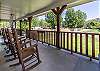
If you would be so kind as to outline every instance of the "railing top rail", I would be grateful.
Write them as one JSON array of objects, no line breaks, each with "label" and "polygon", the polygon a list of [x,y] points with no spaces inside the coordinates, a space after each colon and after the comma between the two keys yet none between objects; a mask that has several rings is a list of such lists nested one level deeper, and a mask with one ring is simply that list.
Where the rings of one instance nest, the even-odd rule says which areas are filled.
[{"label": "railing top rail", "polygon": [[100,33],[90,32],[86,32],[74,31],[62,31],[60,32],[68,33],[72,33],[83,34],[95,35],[100,35]]},{"label": "railing top rail", "polygon": [[[86,32],[74,31],[59,31],[62,33],[72,33],[83,34],[96,35],[100,35],[100,33],[90,32]],[[52,30],[36,30],[39,32],[56,32],[58,31]]]}]

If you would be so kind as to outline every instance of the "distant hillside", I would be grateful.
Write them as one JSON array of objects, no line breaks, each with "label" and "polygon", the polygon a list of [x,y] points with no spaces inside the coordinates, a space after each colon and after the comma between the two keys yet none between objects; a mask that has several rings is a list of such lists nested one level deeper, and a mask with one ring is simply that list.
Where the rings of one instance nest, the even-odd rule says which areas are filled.
[{"label": "distant hillside", "polygon": [[100,18],[95,18],[94,20],[98,21],[99,22],[100,22]]},{"label": "distant hillside", "polygon": [[100,18],[94,18],[87,20],[87,22],[95,21],[100,22]]}]

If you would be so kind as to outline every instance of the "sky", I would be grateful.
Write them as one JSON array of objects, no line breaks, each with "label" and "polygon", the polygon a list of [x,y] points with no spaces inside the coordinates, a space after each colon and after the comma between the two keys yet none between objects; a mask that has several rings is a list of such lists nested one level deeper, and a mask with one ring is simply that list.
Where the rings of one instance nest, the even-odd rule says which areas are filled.
[{"label": "sky", "polygon": [[[100,18],[100,0],[96,0],[96,1],[88,3],[81,5],[73,7],[75,10],[80,10],[86,13],[87,15],[87,20],[96,18]],[[66,11],[67,10],[63,11],[62,16],[64,19]],[[43,19],[44,21],[45,17],[46,16],[41,16],[37,18],[42,19]]]}]

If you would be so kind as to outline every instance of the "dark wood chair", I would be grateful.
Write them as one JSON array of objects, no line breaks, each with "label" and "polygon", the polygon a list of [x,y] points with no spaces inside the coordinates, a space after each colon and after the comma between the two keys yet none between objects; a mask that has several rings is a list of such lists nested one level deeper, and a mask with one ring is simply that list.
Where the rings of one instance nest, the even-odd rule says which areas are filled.
[{"label": "dark wood chair", "polygon": [[11,30],[7,29],[8,37],[9,43],[9,47],[11,51],[11,52],[15,59],[16,59],[16,55],[17,57],[16,53],[17,55],[16,50],[15,46],[16,48],[15,43],[12,32]]},{"label": "dark wood chair", "polygon": [[3,28],[2,36],[3,34],[4,42],[7,43],[9,41],[6,41],[6,40],[8,36],[6,27],[4,30]]},{"label": "dark wood chair", "polygon": [[[5,55],[5,57],[14,56],[14,58],[6,60],[7,62],[10,61],[15,60],[17,58],[17,54],[16,50],[15,46],[16,47],[14,38],[13,37],[13,33],[11,29],[6,28],[5,31],[5,37],[7,41],[6,40],[6,45],[9,49],[9,52],[11,52],[11,54],[7,53],[9,54]],[[25,43],[26,41],[25,37],[21,36],[17,38],[19,39],[21,44],[22,44],[23,40]],[[26,49],[26,46],[25,47]],[[23,49],[23,48],[22,47],[22,49]]]},{"label": "dark wood chair", "polygon": [[[10,51],[11,49],[12,50],[10,46],[10,42],[8,32],[6,27],[4,30],[4,42],[6,46],[6,52],[9,53]],[[12,52],[13,51],[11,51],[11,52]]]},{"label": "dark wood chair", "polygon": [[[36,60],[35,61],[37,61],[37,63],[40,63],[40,58],[39,58],[38,48],[37,47],[38,45],[37,44],[33,44],[33,45],[32,44],[30,45],[31,42],[31,40],[23,43],[23,44],[20,43],[21,40],[18,39],[18,36],[16,32],[16,29],[13,29],[14,32],[15,44],[16,44],[17,54],[18,54],[19,62],[21,64],[22,67],[22,69],[24,71],[26,70],[25,67],[27,67],[27,65],[25,65],[25,60],[31,57],[33,58],[36,58]],[[23,47],[25,47],[27,44],[31,46],[28,46],[27,48],[23,48]],[[32,62],[33,63],[34,61]],[[29,43],[29,44],[28,44]],[[23,49],[22,48],[23,48]]]},{"label": "dark wood chair", "polygon": [[[22,36],[18,35],[18,39],[19,39],[21,44],[29,40],[30,39],[25,37],[27,36]],[[11,29],[12,31],[13,37],[14,35],[14,28]],[[17,31],[16,33],[18,34]],[[14,39],[15,39],[16,38],[14,38]],[[26,45],[25,46],[26,48]]]}]

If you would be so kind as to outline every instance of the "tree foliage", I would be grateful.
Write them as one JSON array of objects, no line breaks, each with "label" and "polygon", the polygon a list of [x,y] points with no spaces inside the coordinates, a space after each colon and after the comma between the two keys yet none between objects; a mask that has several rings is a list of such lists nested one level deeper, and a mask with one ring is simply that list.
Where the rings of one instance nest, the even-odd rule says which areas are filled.
[{"label": "tree foliage", "polygon": [[[28,29],[29,25],[28,27],[28,22],[24,21],[22,21],[21,24],[21,30],[23,30]],[[18,20],[16,24],[17,29],[20,29],[20,22]]]},{"label": "tree foliage", "polygon": [[[49,12],[45,15],[45,19],[47,23],[49,23],[51,28],[54,29],[57,24],[55,23],[57,23],[56,19],[56,15],[51,11]],[[62,24],[63,20],[63,19],[60,15],[60,24]]]},{"label": "tree foliage", "polygon": [[[43,27],[43,28],[48,26],[48,23],[44,20],[41,19],[40,21],[39,18],[35,17],[33,17],[32,20],[31,27],[35,28],[36,27]],[[24,30],[29,28],[29,22],[28,21],[26,22],[27,21],[22,21],[21,24],[21,29]],[[17,29],[20,29],[20,22],[18,20],[16,25],[17,27]]]},{"label": "tree foliage", "polygon": [[37,17],[34,17],[32,20],[32,27],[38,27],[36,26],[40,27],[44,27],[43,28],[48,26],[48,24],[45,20],[41,19],[40,21]]},{"label": "tree foliage", "polygon": [[0,28],[5,28],[10,27],[10,23],[7,21],[0,21]]},{"label": "tree foliage", "polygon": [[54,30],[56,23],[56,21],[55,14],[51,11],[49,12],[45,15],[45,18],[46,22],[50,24],[51,28],[53,28]]},{"label": "tree foliage", "polygon": [[95,29],[96,28],[100,29],[100,18],[99,20],[95,19],[93,19],[86,21],[86,24],[84,26],[84,28]]},{"label": "tree foliage", "polygon": [[79,28],[83,27],[84,24],[87,17],[86,13],[85,13],[81,11],[80,10],[76,11],[72,8],[69,8],[66,12],[65,17],[65,21],[63,23],[66,27],[75,28]]},{"label": "tree foliage", "polygon": [[32,20],[32,27],[40,26],[39,25],[40,21],[39,20],[37,17],[33,17]]},{"label": "tree foliage", "polygon": [[47,28],[49,24],[44,20],[40,20],[39,26],[45,28],[46,26]]}]

